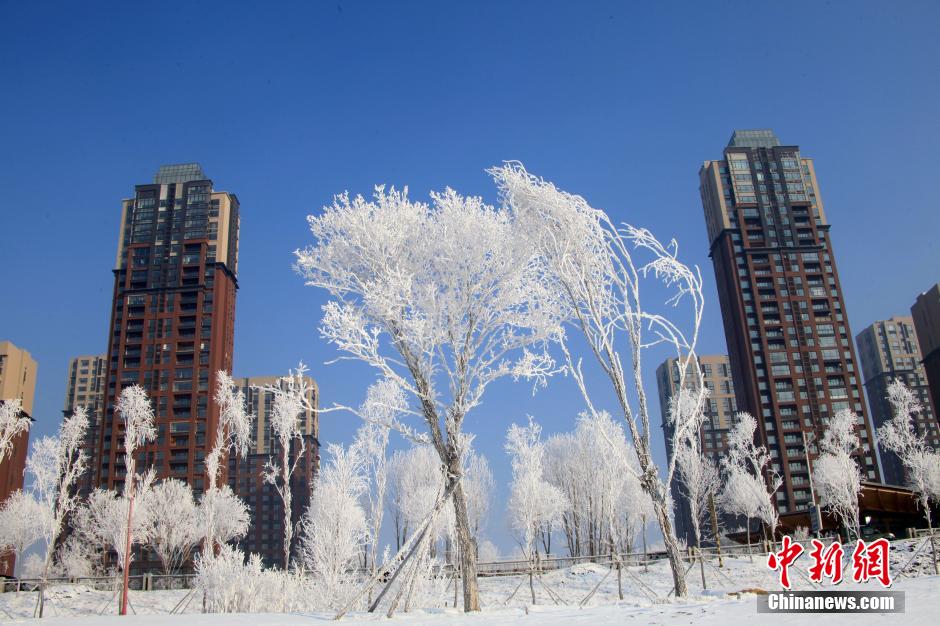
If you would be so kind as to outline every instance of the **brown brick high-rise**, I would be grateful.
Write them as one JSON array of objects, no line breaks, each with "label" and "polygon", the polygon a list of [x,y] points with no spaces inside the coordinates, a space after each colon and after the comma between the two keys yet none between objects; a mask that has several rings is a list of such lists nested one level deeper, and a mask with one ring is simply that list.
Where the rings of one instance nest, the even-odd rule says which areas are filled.
[{"label": "brown brick high-rise", "polygon": [[812,160],[801,155],[798,147],[782,145],[771,130],[735,131],[722,160],[706,161],[700,171],[700,187],[738,407],[754,415],[759,425],[758,440],[769,449],[773,464],[785,482],[775,496],[780,513],[806,511],[811,499],[808,473],[816,448],[804,449],[803,433],[820,438],[830,416],[847,407],[862,418],[858,427],[862,445],[859,461],[864,480],[879,480],[879,472],[872,448],[874,438],[862,396],[861,378],[829,233],[829,229]]},{"label": "brown brick high-rise", "polygon": [[158,431],[156,440],[139,450],[138,468],[156,467],[159,478],[171,477],[187,481],[198,495],[205,486],[204,457],[214,435],[218,412],[214,400],[217,371],[232,369],[239,226],[239,202],[234,194],[216,191],[197,163],[162,166],[151,184],[136,185],[134,197],[123,201],[119,234],[109,340],[104,413],[93,467],[95,483],[104,488],[121,489],[125,476],[122,441],[123,423],[113,408],[122,388],[138,382],[152,398]]}]

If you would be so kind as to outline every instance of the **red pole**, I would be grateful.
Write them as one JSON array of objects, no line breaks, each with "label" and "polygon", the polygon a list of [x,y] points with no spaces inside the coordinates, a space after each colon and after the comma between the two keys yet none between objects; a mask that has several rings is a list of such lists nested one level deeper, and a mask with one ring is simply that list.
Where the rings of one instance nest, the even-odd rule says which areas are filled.
[{"label": "red pole", "polygon": [[128,519],[127,526],[123,572],[123,590],[121,604],[120,615],[127,615],[129,579],[129,572],[131,541],[131,528],[134,499],[132,494],[129,499]]}]

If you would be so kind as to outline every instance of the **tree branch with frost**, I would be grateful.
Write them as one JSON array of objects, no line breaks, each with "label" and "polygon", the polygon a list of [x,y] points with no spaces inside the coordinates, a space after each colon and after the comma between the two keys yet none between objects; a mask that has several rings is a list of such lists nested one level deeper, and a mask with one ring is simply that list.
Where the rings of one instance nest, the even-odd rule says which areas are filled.
[{"label": "tree branch with frost", "polygon": [[0,464],[12,453],[14,440],[22,433],[28,431],[31,425],[31,419],[23,413],[21,399],[8,399],[0,401]]}]

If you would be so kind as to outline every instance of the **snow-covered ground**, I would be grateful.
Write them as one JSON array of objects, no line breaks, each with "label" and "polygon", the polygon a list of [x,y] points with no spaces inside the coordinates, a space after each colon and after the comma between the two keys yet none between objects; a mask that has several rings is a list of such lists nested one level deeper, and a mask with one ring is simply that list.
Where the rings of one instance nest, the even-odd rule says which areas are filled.
[{"label": "snow-covered ground", "polygon": [[[398,612],[393,621],[404,624],[460,625],[497,624],[626,624],[738,624],[757,618],[755,590],[779,590],[776,574],[765,567],[763,557],[755,555],[753,565],[747,557],[726,558],[723,569],[718,570],[717,562],[706,568],[707,591],[703,590],[697,564],[687,575],[691,595],[680,602],[671,597],[671,576],[665,560],[650,565],[648,573],[643,567],[627,567],[622,575],[624,600],[619,600],[616,573],[601,565],[585,564],[545,574],[535,581],[536,603],[533,607],[527,577],[518,576],[481,579],[481,599],[485,610],[481,614],[463,615],[452,608]],[[169,615],[188,591],[131,592],[131,601],[137,616],[122,622],[158,626],[221,626],[225,624],[255,624],[261,626],[283,626],[331,620],[332,613],[226,615],[201,615],[201,601],[194,597],[183,615]],[[102,623],[121,623],[122,618],[113,615],[117,605],[112,593],[75,586],[63,586],[50,589],[45,623],[54,626],[79,626]],[[906,591],[905,624],[935,623],[940,606],[940,577],[933,576],[929,554],[925,553],[914,568],[921,577],[898,579],[892,589]],[[0,593],[0,623],[21,623],[29,620],[36,602],[36,593]],[[854,615],[825,615],[826,623],[862,623],[895,619],[900,616]],[[913,542],[896,542],[892,551],[892,569],[896,572],[910,557]],[[795,589],[810,589],[810,584],[803,578],[810,562],[804,555],[791,570]],[[792,624],[805,621],[808,615],[760,615],[761,622]],[[351,613],[346,619],[351,622],[370,621],[384,618],[384,614]],[[881,589],[875,584],[865,585],[841,584],[838,589]],[[600,582],[598,589],[582,609],[577,606]],[[448,600],[454,602],[451,589]],[[518,587],[514,598],[507,600]]]}]

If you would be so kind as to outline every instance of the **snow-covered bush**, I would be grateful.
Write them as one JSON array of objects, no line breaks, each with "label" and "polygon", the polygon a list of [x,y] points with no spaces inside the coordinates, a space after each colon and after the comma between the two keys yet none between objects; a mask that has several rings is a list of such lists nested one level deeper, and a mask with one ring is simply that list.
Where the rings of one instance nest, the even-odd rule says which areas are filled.
[{"label": "snow-covered bush", "polygon": [[199,555],[196,559],[196,576],[193,588],[205,595],[205,611],[217,613],[255,613],[264,612],[283,613],[310,610],[315,596],[308,581],[301,573],[262,568],[260,556],[253,554],[248,557],[238,549],[228,545],[221,545],[214,556]]}]

